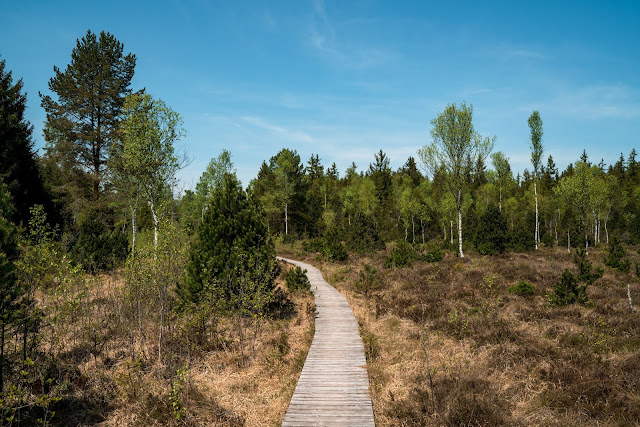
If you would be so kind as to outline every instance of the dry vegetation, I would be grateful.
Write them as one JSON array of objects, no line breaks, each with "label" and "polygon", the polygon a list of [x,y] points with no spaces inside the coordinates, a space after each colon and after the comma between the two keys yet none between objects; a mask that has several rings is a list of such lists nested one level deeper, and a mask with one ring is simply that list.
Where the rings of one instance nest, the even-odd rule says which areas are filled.
[{"label": "dry vegetation", "polygon": [[[66,318],[64,329],[52,322],[50,330],[64,330],[64,334],[55,337],[45,332],[41,347],[55,362],[48,368],[50,377],[66,379],[56,394],[63,397],[50,408],[56,411],[52,424],[65,425],[99,424],[109,426],[134,425],[232,425],[271,426],[280,424],[294,390],[313,336],[315,306],[312,295],[307,292],[288,294],[294,305],[277,316],[258,318],[247,324],[242,349],[236,320],[232,316],[220,318],[215,326],[216,339],[197,344],[187,319],[175,317],[168,323],[162,364],[157,360],[157,324],[150,321],[142,327],[143,332],[131,329],[127,319],[127,302],[123,296],[124,280],[120,273],[89,278],[83,287],[82,296],[75,300],[84,309],[79,315]],[[40,303],[55,303],[44,299],[41,294]],[[284,285],[280,277],[277,282],[281,289]]]},{"label": "dry vegetation", "polygon": [[[634,304],[640,304],[640,286],[635,275],[620,273],[605,267],[605,275],[588,288],[589,304],[551,307],[547,298],[565,267],[575,271],[571,255],[559,248],[544,248],[532,254],[508,254],[491,257],[471,254],[463,260],[448,252],[441,262],[414,261],[410,268],[384,269],[385,254],[353,255],[344,263],[328,263],[295,247],[280,248],[280,253],[309,261],[320,268],[329,282],[346,294],[359,322],[366,349],[376,424],[386,425],[640,425],[640,312],[630,312],[626,283],[630,283]],[[358,284],[366,263],[376,268],[372,291],[367,295]],[[536,286],[533,296],[514,295],[506,289],[521,281],[526,281]],[[591,249],[589,259],[596,266],[602,266],[606,244],[603,249]],[[633,262],[639,261],[638,252],[628,252]]]}]

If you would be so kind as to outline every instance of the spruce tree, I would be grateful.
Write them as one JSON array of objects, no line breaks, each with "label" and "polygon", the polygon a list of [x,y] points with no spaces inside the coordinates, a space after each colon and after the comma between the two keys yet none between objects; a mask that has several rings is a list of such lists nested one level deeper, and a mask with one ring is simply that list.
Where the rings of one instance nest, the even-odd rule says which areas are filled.
[{"label": "spruce tree", "polygon": [[13,212],[13,208],[6,185],[0,179],[0,392],[4,391],[5,376],[7,372],[7,345],[6,340],[9,335],[9,327],[16,322],[20,307],[21,298],[25,290],[18,284],[14,262],[18,256],[17,231],[10,219]]},{"label": "spruce tree", "polygon": [[131,92],[130,85],[134,72],[136,57],[132,54],[123,55],[123,45],[112,35],[103,31],[99,36],[89,30],[83,38],[78,41],[72,52],[71,61],[64,72],[54,65],[55,76],[49,80],[49,89],[57,95],[57,101],[50,96],[41,95],[41,103],[47,114],[44,132],[48,144],[47,155],[79,166],[90,178],[93,200],[97,201],[104,184],[105,170],[112,143],[118,138],[118,128],[125,96]]},{"label": "spruce tree", "polygon": [[33,146],[32,134],[33,128],[24,116],[26,108],[26,94],[22,93],[23,83],[20,78],[14,85],[11,72],[5,70],[5,60],[1,60],[0,65],[0,177],[8,188],[13,204],[15,208],[11,217],[12,222],[27,224],[30,216],[29,210],[32,205],[42,204],[47,212],[52,213],[53,207],[50,195],[45,190]]},{"label": "spruce tree", "polygon": [[216,188],[204,214],[203,221],[197,232],[197,239],[191,246],[185,282],[177,288],[184,305],[197,304],[212,296],[205,293],[213,293],[215,298],[222,300],[233,308],[237,308],[237,301],[245,296],[248,273],[253,286],[248,290],[254,294],[259,293],[265,295],[270,294],[274,287],[275,249],[268,232],[263,213],[255,201],[247,195],[234,175],[226,175],[225,184]]}]

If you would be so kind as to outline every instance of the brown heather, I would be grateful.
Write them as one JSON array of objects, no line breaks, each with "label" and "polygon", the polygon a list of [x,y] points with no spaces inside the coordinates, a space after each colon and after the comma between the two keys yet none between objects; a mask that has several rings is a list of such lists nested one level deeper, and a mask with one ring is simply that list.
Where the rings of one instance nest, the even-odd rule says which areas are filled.
[{"label": "brown heather", "polygon": [[[383,268],[386,254],[352,255],[343,263],[326,263],[318,257],[304,254],[298,247],[280,247],[281,254],[311,262],[323,271],[326,279],[346,295],[360,324],[367,355],[372,397],[377,425],[399,426],[444,425],[546,425],[551,426],[614,425],[640,425],[640,313],[630,311],[625,283],[629,282],[634,303],[640,305],[640,286],[636,277],[605,268],[605,275],[588,288],[589,304],[553,307],[548,304],[548,295],[566,267],[576,272],[571,257],[561,248],[544,248],[531,254],[509,254],[491,257],[471,254],[464,261],[449,253],[438,263],[414,262],[412,267],[392,270]],[[378,267],[378,288],[368,297],[356,292],[355,284],[365,263]],[[532,283],[536,290],[533,296],[517,296],[506,290],[520,281]],[[606,248],[590,250],[589,260],[596,266],[602,266]],[[430,368],[433,396],[421,339],[422,335]],[[634,249],[632,259],[638,262],[638,254]]]}]

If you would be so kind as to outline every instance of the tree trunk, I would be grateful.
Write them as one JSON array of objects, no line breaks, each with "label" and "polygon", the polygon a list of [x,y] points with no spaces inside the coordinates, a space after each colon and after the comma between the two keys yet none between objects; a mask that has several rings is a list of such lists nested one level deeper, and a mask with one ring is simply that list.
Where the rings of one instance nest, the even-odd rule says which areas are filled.
[{"label": "tree trunk", "polygon": [[420,220],[422,235],[422,242],[424,245],[425,241],[424,232],[424,227],[422,217]]},{"label": "tree trunk", "polygon": [[538,209],[537,187],[536,183],[537,177],[538,176],[534,176],[534,184],[535,206],[536,215],[535,222],[535,249],[538,250],[539,234],[539,223],[538,214],[539,216]]},{"label": "tree trunk", "polygon": [[413,242],[415,245],[415,225],[414,218],[413,214],[411,218],[412,222],[412,234]]},{"label": "tree trunk", "polygon": [[137,226],[137,211],[139,195],[136,195],[135,201],[131,208],[132,210],[132,242],[131,253],[134,253],[136,248]]},{"label": "tree trunk", "polygon": [[454,241],[453,238],[453,220],[451,220],[450,223],[450,242],[453,246]]},{"label": "tree trunk", "polygon": [[285,235],[288,235],[288,203],[285,203]]},{"label": "tree trunk", "polygon": [[568,239],[568,252],[570,255],[570,232],[568,229],[567,233]]},{"label": "tree trunk", "polygon": [[607,220],[605,219],[604,225],[605,229],[606,239],[607,244],[609,244],[609,238],[607,226]]},{"label": "tree trunk", "polygon": [[501,214],[502,212],[502,192],[501,185],[500,183],[499,190],[499,210]]},{"label": "tree trunk", "polygon": [[151,198],[150,207],[153,219],[154,229],[154,261],[157,260],[157,252],[159,232],[159,216],[158,216],[155,208],[155,204]]},{"label": "tree trunk", "polygon": [[459,248],[460,258],[464,258],[464,255],[462,245],[462,212],[460,204],[458,207],[458,238]]}]

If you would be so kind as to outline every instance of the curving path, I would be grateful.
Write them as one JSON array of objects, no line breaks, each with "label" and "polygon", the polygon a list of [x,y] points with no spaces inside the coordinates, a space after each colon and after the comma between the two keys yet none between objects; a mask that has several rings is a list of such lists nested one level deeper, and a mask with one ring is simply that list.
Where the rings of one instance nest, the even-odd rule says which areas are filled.
[{"label": "curving path", "polygon": [[305,269],[315,296],[316,308],[315,334],[300,377],[283,422],[282,426],[342,425],[355,426],[375,426],[372,405],[369,393],[369,385],[364,348],[358,332],[358,325],[346,298],[324,280],[319,270],[309,264],[278,257],[282,260]]}]

